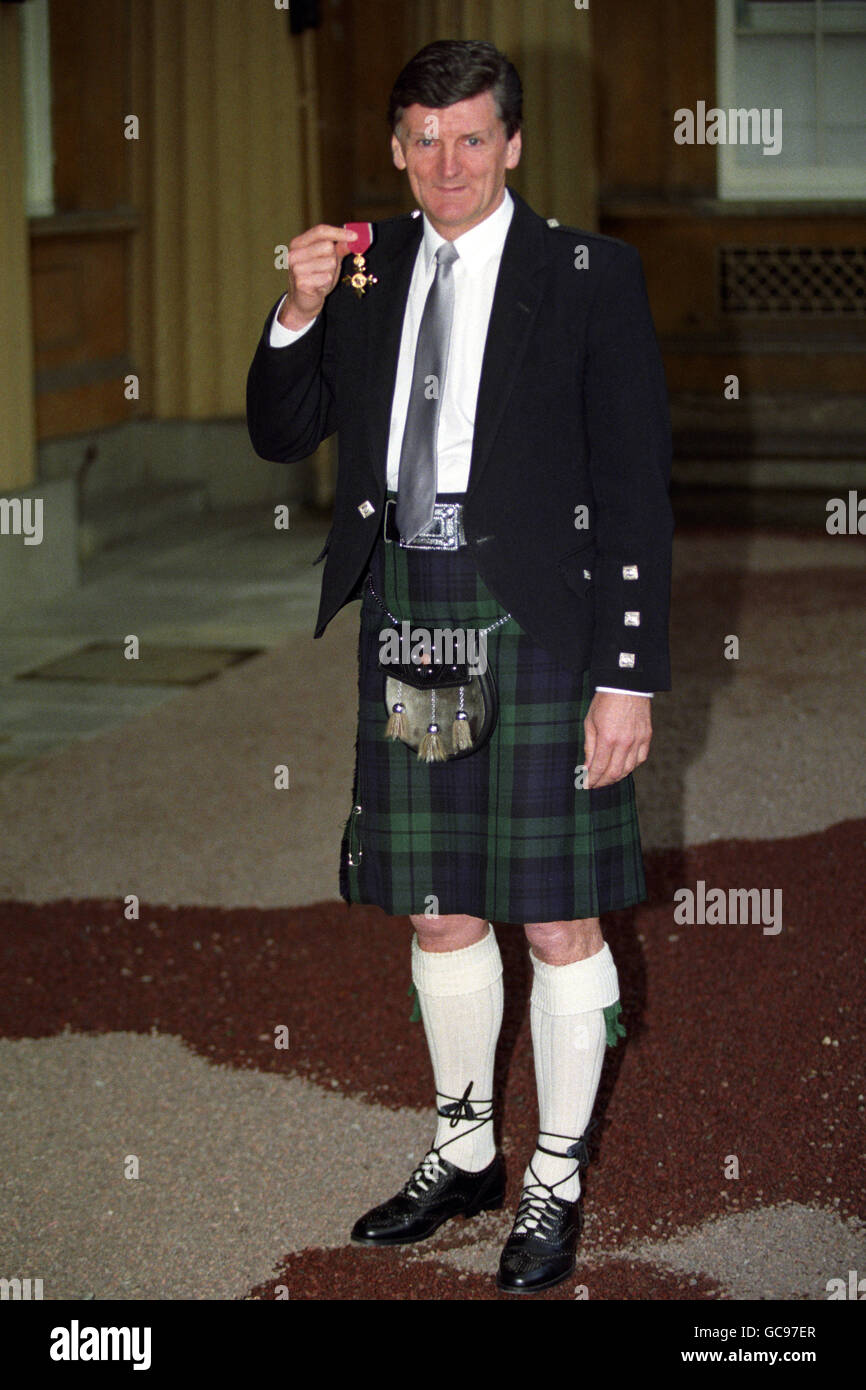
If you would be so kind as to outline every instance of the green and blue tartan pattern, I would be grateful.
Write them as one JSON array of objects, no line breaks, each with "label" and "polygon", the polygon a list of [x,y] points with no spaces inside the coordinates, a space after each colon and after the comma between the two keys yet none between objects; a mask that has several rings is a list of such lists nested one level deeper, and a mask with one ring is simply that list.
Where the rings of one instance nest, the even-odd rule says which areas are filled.
[{"label": "green and blue tartan pattern", "polygon": [[[384,673],[377,667],[381,630],[389,623],[364,583],[359,640],[359,715],[352,805],[362,809],[348,816],[341,845],[340,892],[347,902],[378,904],[387,914],[466,914],[497,922],[532,923],[591,917],[636,904],[646,897],[637,813],[632,776],[603,789],[575,788],[575,772],[583,760],[583,724],[592,695],[587,676],[576,676],[562,667],[511,619],[487,637],[487,658],[497,682],[500,717],[487,745],[467,758],[436,764],[423,763],[408,746],[385,738]],[[384,542],[381,533],[369,565],[377,593],[397,619],[425,628],[486,628],[506,611],[481,581],[467,546],[454,551],[419,551]]]}]

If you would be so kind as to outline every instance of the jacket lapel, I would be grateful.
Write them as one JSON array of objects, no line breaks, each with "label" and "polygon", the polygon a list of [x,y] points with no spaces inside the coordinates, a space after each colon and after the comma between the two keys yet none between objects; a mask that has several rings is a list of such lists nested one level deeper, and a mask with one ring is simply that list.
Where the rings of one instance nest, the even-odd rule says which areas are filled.
[{"label": "jacket lapel", "polygon": [[522,365],[531,331],[542,299],[546,261],[542,220],[514,190],[510,190],[515,206],[503,249],[490,316],[477,400],[467,499],[476,488],[488,460],[497,429]]}]

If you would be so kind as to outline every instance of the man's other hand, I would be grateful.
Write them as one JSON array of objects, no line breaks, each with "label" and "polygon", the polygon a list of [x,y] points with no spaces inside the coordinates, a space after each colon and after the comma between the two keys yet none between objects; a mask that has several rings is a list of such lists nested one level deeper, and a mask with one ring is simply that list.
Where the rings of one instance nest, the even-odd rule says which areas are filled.
[{"label": "man's other hand", "polygon": [[288,295],[278,315],[279,322],[288,329],[297,330],[306,326],[321,312],[326,297],[336,286],[343,257],[350,251],[357,234],[340,227],[320,224],[291,239],[288,252],[289,280]]},{"label": "man's other hand", "polygon": [[622,779],[647,759],[652,735],[650,699],[644,696],[596,691],[584,722],[585,744],[586,785],[588,789],[610,785]]}]

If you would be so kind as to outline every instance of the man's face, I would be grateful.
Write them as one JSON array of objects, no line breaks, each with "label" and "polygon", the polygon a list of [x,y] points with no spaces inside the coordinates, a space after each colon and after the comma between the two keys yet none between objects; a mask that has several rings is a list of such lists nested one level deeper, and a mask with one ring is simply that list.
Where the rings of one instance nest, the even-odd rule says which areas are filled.
[{"label": "man's face", "polygon": [[444,108],[430,108],[414,104],[405,109],[391,143],[394,163],[399,170],[406,170],[413,194],[438,234],[452,241],[488,216],[502,202],[506,170],[517,166],[521,151],[521,136],[519,131],[508,141],[490,90]]}]

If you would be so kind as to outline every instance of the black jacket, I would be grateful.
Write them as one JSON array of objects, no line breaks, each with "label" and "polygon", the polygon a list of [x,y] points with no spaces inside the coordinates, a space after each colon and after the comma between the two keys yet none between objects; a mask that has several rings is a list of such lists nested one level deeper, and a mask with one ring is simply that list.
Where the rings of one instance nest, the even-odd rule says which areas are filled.
[{"label": "black jacket", "polygon": [[[502,605],[532,637],[575,673],[589,668],[591,683],[635,690],[669,689],[668,624],[672,522],[669,500],[670,432],[664,376],[637,251],[619,240],[567,227],[552,227],[511,190],[516,207],[505,240],[483,359],[464,519],[466,537],[482,579]],[[252,447],[265,459],[288,463],[306,458],[336,429],[339,435],[339,461],[333,524],[320,560],[327,554],[315,637],[347,602],[357,596],[383,513],[389,422],[406,297],[424,224],[410,214],[377,223],[366,269],[379,278],[361,297],[339,282],[312,328],[294,344],[280,349],[268,346],[272,308],[248,375],[247,416]],[[359,509],[367,501],[376,509],[368,518]]]}]

